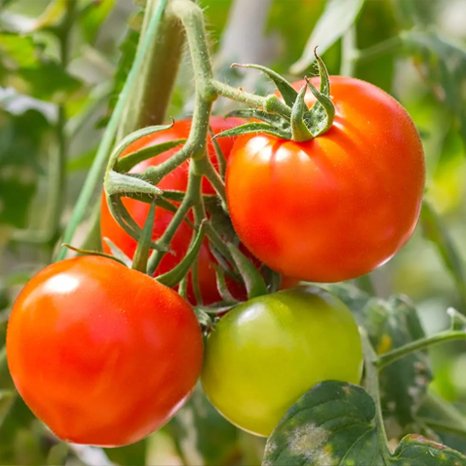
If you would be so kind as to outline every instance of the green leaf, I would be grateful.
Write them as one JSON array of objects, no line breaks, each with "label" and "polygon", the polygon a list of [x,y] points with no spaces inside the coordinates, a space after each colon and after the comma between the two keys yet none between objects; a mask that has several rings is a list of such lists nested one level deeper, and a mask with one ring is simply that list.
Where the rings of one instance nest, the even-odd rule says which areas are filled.
[{"label": "green leaf", "polygon": [[238,449],[238,430],[218,413],[206,399],[200,387],[196,388],[190,399],[178,412],[174,419],[168,424],[167,428],[174,438],[184,456],[190,458],[196,464],[208,466],[214,466],[231,464]]},{"label": "green leaf", "polygon": [[329,0],[323,13],[314,28],[301,57],[289,70],[294,74],[301,74],[315,61],[314,51],[317,46],[320,54],[324,54],[350,27],[355,21],[364,3],[364,0]]},{"label": "green leaf", "polygon": [[51,127],[41,112],[32,109],[17,115],[0,110],[0,223],[10,224],[18,228],[25,227],[27,223],[29,204],[35,194],[39,176],[43,173],[39,161],[43,143],[50,133]]},{"label": "green leaf", "polygon": [[375,421],[376,412],[374,402],[363,388],[351,384],[333,381],[327,381],[316,386],[301,397],[296,404],[292,406],[268,439],[264,456],[263,466],[305,465],[310,466],[368,465],[375,466],[437,466],[441,464],[448,466],[465,466],[466,458],[458,452],[419,436],[405,436],[391,456]]},{"label": "green leaf", "polygon": [[449,109],[466,148],[466,113],[464,83],[464,77],[466,73],[466,48],[461,44],[454,43],[435,32],[413,30],[403,33],[401,36],[405,44],[423,70],[423,77],[431,87],[434,95]]},{"label": "green leaf", "polygon": [[79,25],[87,42],[92,43],[94,42],[102,24],[114,7],[115,0],[100,0],[97,2],[94,0],[86,0],[87,3],[82,10],[81,16],[79,20]]},{"label": "green leaf", "polygon": [[[417,412],[426,395],[428,385],[432,378],[427,352],[418,351],[409,355],[385,368],[381,372],[379,378],[381,390],[381,403],[384,414],[394,432],[403,432],[404,426],[415,423]],[[378,354],[384,353],[424,337],[425,335],[415,309],[413,305],[405,298],[395,296],[386,301],[374,298],[367,303],[362,313],[363,322],[373,346]]]},{"label": "green leaf", "polygon": [[424,236],[430,241],[433,242],[448,271],[449,271],[455,283],[464,304],[466,306],[466,273],[460,253],[452,238],[439,215],[435,211],[433,207],[426,201],[424,201],[421,213],[421,222]]}]

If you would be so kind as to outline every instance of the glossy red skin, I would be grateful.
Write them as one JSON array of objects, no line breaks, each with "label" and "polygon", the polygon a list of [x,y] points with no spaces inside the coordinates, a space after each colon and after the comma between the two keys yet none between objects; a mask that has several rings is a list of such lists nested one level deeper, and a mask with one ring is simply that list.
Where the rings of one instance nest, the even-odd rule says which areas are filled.
[{"label": "glossy red skin", "polygon": [[203,348],[201,331],[191,306],[173,290],[160,284],[146,275],[126,267],[111,259],[95,256],[83,256],[55,263],[42,270],[27,283],[14,304],[7,329],[7,355],[10,372],[18,391],[35,415],[45,423],[61,439],[76,443],[106,446],[120,446],[138,441],[165,423],[189,395],[201,370]]},{"label": "glossy red skin", "polygon": [[[210,304],[221,299],[217,289],[214,265],[216,263],[209,250],[207,241],[204,241],[200,249],[198,261],[198,271],[199,283],[203,304]],[[135,240],[123,230],[111,215],[104,196],[102,196],[101,211],[101,235],[108,238],[129,257],[133,257],[137,244]],[[166,254],[155,272],[155,275],[164,273],[171,269],[183,258],[187,251],[192,237],[192,228],[186,223],[182,223],[175,235],[170,246],[172,253]],[[172,128],[141,138],[129,146],[125,154],[152,145],[188,137],[191,124],[190,120],[175,121]],[[161,180],[158,186],[162,189],[185,191],[187,186],[189,165],[188,160]],[[148,213],[148,204],[135,200],[124,198],[123,203],[139,226],[143,226]],[[174,214],[158,206],[155,215],[155,219],[152,238],[157,239],[162,235]],[[210,124],[213,132],[218,133],[222,131],[243,124],[242,120],[235,118],[211,117]],[[140,172],[150,166],[155,166],[170,158],[180,148],[178,147],[143,162],[136,167],[134,172]],[[224,155],[228,156],[234,141],[229,137],[217,139]],[[208,154],[216,167],[217,161],[214,147],[209,136],[208,141]],[[215,194],[214,189],[208,181],[203,179],[202,189],[205,194]],[[191,284],[188,288],[188,298],[192,304],[196,302]],[[232,291],[241,294],[240,285],[235,282],[231,281]],[[111,252],[104,240],[103,247],[106,252]]]},{"label": "glossy red skin", "polygon": [[[264,134],[246,135],[237,139],[227,164],[226,187],[228,204],[233,224],[240,239],[253,254],[270,267],[283,274],[311,281],[332,282],[349,279],[368,273],[390,259],[405,243],[413,232],[419,216],[425,179],[424,157],[420,138],[408,114],[394,98],[372,84],[349,77],[331,76],[331,97],[337,111],[332,127],[324,134],[308,142],[288,141]],[[296,89],[301,89],[303,82],[295,83]],[[308,94],[308,106],[315,98]]]}]

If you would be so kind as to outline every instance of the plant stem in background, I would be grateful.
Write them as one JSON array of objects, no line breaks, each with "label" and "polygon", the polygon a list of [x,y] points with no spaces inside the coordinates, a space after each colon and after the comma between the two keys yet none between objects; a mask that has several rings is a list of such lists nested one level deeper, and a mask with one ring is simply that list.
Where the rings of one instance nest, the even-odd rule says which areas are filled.
[{"label": "plant stem in background", "polygon": [[416,351],[422,350],[434,345],[451,341],[460,340],[466,340],[466,331],[446,331],[431,336],[414,341],[390,351],[378,356],[378,357],[375,363],[379,370],[387,366],[409,354]]},{"label": "plant stem in background", "polygon": [[[160,22],[162,17],[162,13],[166,5],[166,1],[163,1],[158,4],[156,13],[161,13],[151,15],[146,31],[141,36],[140,43],[131,69],[124,87],[121,92],[109,122],[104,133],[92,166],[85,181],[70,218],[62,239],[62,243],[71,243],[74,235],[77,229],[87,212],[89,206],[94,197],[98,187],[102,180],[114,140],[124,112],[127,105],[130,105],[131,98],[139,80],[139,74],[153,46]],[[65,258],[67,253],[67,249],[61,246],[55,257],[57,261]],[[145,13],[150,14],[149,9]]]},{"label": "plant stem in background", "polygon": [[[170,8],[166,8],[169,0],[148,0],[141,36],[148,33],[151,22],[157,23],[157,29],[153,36],[154,40],[139,71],[137,83],[131,92],[130,105],[126,105],[117,134],[118,139],[137,129],[147,126],[160,124],[164,121],[166,110],[169,102],[181,59],[184,40],[184,29],[179,26],[177,17],[172,14]],[[142,47],[142,41],[138,44]]]}]

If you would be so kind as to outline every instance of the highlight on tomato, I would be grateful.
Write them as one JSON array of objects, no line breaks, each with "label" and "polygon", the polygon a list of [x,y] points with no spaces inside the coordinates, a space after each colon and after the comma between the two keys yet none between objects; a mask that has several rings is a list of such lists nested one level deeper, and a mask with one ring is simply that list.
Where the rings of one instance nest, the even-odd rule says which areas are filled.
[{"label": "highlight on tomato", "polygon": [[206,341],[205,355],[201,378],[203,388],[208,398],[221,414],[238,427],[256,435],[268,436],[285,413],[300,396],[319,382],[330,379],[355,383],[360,381],[363,360],[361,342],[357,326],[349,309],[340,301],[328,292],[313,286],[303,286],[258,297],[238,305],[221,318]]},{"label": "highlight on tomato", "polygon": [[[425,172],[423,150],[417,130],[405,109],[389,94],[369,83],[351,77],[331,76],[328,102],[333,103],[334,111],[333,122],[323,133],[305,140],[293,140],[259,131],[238,137],[228,160],[226,178],[227,201],[233,225],[240,239],[253,254],[271,268],[282,274],[316,282],[332,282],[350,279],[370,272],[390,259],[407,241],[413,232],[419,216],[425,180]],[[309,108],[317,102],[314,95],[308,89],[304,99]],[[305,80],[292,85],[295,90],[303,89]],[[317,77],[310,80],[317,88],[321,82]],[[319,115],[314,111],[311,119]]]},{"label": "highlight on tomato", "polygon": [[33,413],[49,427],[59,438],[71,442],[109,447],[125,445],[138,441],[167,422],[189,395],[195,384],[201,369],[203,349],[202,334],[192,307],[173,290],[137,271],[130,269],[111,259],[99,256],[82,256],[52,264],[41,271],[27,283],[14,304],[8,326],[6,346],[9,370],[18,391]]},{"label": "highlight on tomato", "polygon": [[[217,287],[215,269],[216,262],[209,248],[207,240],[205,240],[200,249],[197,261],[197,268],[200,292],[202,300],[205,305],[221,300]],[[129,257],[133,258],[138,242],[128,234],[116,221],[111,214],[104,195],[102,196],[100,225],[102,238],[107,238]],[[154,145],[174,140],[187,138],[191,127],[191,119],[175,121],[172,127],[140,138],[131,144],[126,150],[123,155]],[[170,245],[170,252],[165,254],[154,275],[162,274],[173,268],[183,258],[187,251],[193,234],[192,228],[187,222],[183,222],[176,232]],[[162,179],[157,186],[163,190],[172,190],[185,191],[187,186],[189,161],[186,161]],[[134,199],[122,198],[123,203],[130,214],[137,224],[142,228],[149,211],[149,204]],[[162,235],[172,218],[174,214],[159,205],[155,212],[155,219],[152,237],[154,241]],[[217,133],[237,126],[244,121],[238,118],[226,118],[215,116],[210,118],[210,125],[213,133]],[[150,166],[156,166],[173,156],[180,147],[176,147],[139,164],[134,168],[134,172],[140,172]],[[224,156],[228,157],[234,141],[232,137],[218,139],[218,144]],[[208,154],[214,166],[218,167],[218,162],[215,148],[209,135],[207,147]],[[242,286],[232,279],[229,284],[233,293],[242,296]],[[215,190],[208,181],[204,178],[202,188],[204,194],[214,194]],[[188,300],[193,303],[197,302],[193,292],[191,278],[188,282]],[[103,241],[104,251],[110,252],[108,245]]]}]

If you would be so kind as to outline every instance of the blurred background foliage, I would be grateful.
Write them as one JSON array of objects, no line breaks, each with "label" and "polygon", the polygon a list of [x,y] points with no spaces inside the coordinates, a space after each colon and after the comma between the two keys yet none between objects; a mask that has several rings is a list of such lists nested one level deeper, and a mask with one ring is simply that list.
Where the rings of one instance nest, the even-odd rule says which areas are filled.
[{"label": "blurred background foliage", "polygon": [[[169,465],[250,465],[260,463],[264,441],[240,432],[214,413],[199,390],[171,423],[148,439],[130,447],[107,450],[65,444],[56,441],[32,415],[14,393],[5,362],[3,344],[9,307],[20,287],[36,271],[48,262],[91,164],[105,123],[131,64],[138,36],[144,0],[0,0],[0,465]],[[466,157],[466,0],[199,0],[205,11],[217,75],[226,81],[266,93],[272,88],[256,71],[240,72],[229,68],[230,62],[257,62],[296,78],[313,73],[312,51],[317,45],[331,72],[354,75],[378,85],[399,99],[411,114],[422,136],[427,160],[426,206],[415,236],[393,260],[372,274],[372,281],[380,298],[400,293],[410,296],[428,335],[448,327],[447,310],[450,306],[466,314]],[[430,390],[450,401],[466,416],[466,344],[461,342],[430,349],[433,378]],[[192,81],[187,57],[182,65],[168,114],[174,118],[191,111]],[[452,436],[449,443],[466,453],[466,439]],[[232,104],[219,100],[215,108],[218,113],[230,110]],[[86,236],[94,215],[91,211],[78,241]]]}]

